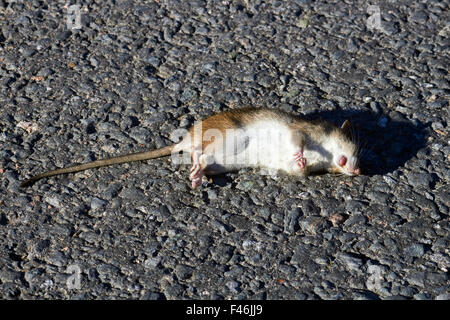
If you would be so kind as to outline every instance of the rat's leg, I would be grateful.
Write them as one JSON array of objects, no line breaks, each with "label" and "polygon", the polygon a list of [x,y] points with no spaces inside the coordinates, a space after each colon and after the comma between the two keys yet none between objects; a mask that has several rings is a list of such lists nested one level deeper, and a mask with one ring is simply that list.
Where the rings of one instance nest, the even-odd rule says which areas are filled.
[{"label": "rat's leg", "polygon": [[199,155],[195,155],[195,162],[191,170],[190,179],[192,182],[192,188],[194,189],[201,185],[206,186],[208,182],[206,175],[216,175],[228,172],[229,168],[222,164],[220,161],[218,163],[216,155],[203,153]]},{"label": "rat's leg", "polygon": [[298,151],[293,154],[294,158],[294,160],[300,168],[300,169],[304,169],[306,166],[306,158],[304,158],[303,153],[303,147],[300,147]]},{"label": "rat's leg", "polygon": [[190,179],[192,183],[192,188],[195,189],[202,184],[207,185],[208,181],[205,174],[212,175],[221,173],[227,171],[221,166],[216,164],[214,155],[197,152],[194,151],[193,156],[193,165],[191,169]]},{"label": "rat's leg", "polygon": [[191,172],[189,177],[191,181],[192,185],[192,188],[195,189],[200,185],[201,185],[202,179],[204,176],[204,171],[205,165],[204,161],[202,161],[203,156],[200,150],[194,150],[192,154],[193,165],[190,171]]},{"label": "rat's leg", "polygon": [[305,139],[304,134],[297,130],[296,130],[292,132],[291,140],[296,149],[295,153],[293,155],[293,159],[297,164],[300,168],[302,170],[306,169],[306,165],[307,161],[303,154],[304,148]]}]

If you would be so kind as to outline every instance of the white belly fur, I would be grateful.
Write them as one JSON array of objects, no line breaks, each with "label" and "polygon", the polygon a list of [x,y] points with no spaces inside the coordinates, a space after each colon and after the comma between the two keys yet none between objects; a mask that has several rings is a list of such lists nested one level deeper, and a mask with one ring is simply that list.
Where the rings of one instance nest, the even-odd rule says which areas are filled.
[{"label": "white belly fur", "polygon": [[[248,166],[259,167],[263,167],[276,170],[283,170],[289,172],[296,168],[293,161],[293,154],[297,151],[298,147],[293,145],[291,141],[291,132],[287,126],[274,120],[265,120],[253,124],[244,130],[227,131],[223,144],[223,148],[215,148],[214,153],[215,163],[221,165],[227,170],[233,170]],[[210,153],[207,151],[213,151],[206,148],[205,153]]]},{"label": "white belly fur", "polygon": [[[222,143],[215,139],[214,148],[210,144],[204,151],[205,154],[210,155],[209,163],[214,163],[212,171],[217,173],[235,170],[245,167],[261,167],[273,170],[281,170],[291,174],[300,174],[300,170],[294,159],[294,153],[299,150],[299,145],[294,144],[291,137],[291,130],[286,124],[273,120],[263,120],[255,123],[243,130],[228,130],[226,133]],[[329,162],[330,153],[321,147],[321,141],[316,144],[310,145],[308,144],[304,146],[304,156],[307,160],[307,168],[316,169],[321,167],[320,163]]]}]

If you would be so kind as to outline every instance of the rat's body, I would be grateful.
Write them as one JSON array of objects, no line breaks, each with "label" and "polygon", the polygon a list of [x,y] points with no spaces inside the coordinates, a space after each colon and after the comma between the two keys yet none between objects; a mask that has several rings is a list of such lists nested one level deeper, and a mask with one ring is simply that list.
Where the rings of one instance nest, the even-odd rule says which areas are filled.
[{"label": "rat's body", "polygon": [[23,182],[20,187],[29,185],[42,178],[65,173],[71,173],[98,167],[121,163],[151,159],[169,155],[176,156],[181,151],[189,153],[192,160],[192,165],[190,177],[193,189],[200,185],[204,175],[213,175],[236,170],[245,167],[262,167],[273,170],[282,170],[291,175],[303,176],[315,172],[331,172],[355,175],[360,173],[358,166],[357,147],[348,137],[346,133],[349,124],[347,120],[340,129],[325,121],[307,121],[284,112],[269,109],[245,108],[225,112],[214,115],[194,125],[179,143],[155,150],[131,154],[50,171],[33,177]]}]

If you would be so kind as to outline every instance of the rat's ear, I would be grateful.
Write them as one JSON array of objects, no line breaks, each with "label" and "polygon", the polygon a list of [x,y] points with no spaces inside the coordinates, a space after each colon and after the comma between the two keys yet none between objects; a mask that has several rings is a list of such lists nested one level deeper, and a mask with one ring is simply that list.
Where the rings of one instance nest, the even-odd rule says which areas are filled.
[{"label": "rat's ear", "polygon": [[351,125],[349,120],[345,120],[343,124],[341,126],[342,131],[347,134],[350,134],[350,129]]}]

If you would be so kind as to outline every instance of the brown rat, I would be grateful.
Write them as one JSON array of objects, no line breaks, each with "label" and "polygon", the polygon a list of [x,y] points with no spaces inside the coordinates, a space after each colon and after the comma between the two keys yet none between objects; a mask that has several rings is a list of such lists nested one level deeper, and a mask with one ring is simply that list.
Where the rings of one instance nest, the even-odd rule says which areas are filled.
[{"label": "brown rat", "polygon": [[[49,171],[35,176],[21,183],[19,187],[24,187],[32,184],[39,179],[56,175],[127,162],[146,160],[171,155],[174,162],[183,162],[192,164],[190,179],[194,189],[199,186],[206,175],[213,175],[232,171],[245,167],[261,167],[273,170],[281,170],[291,175],[303,176],[317,172],[325,172],[340,173],[352,176],[360,174],[357,145],[350,139],[348,133],[350,123],[346,120],[340,129],[329,122],[317,120],[305,120],[285,112],[263,108],[244,108],[219,113],[197,123],[183,135],[181,142],[169,146],[154,150],[130,154]],[[190,157],[181,156],[182,151]]]}]

